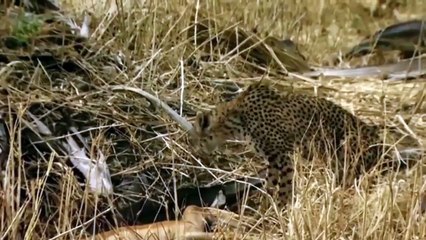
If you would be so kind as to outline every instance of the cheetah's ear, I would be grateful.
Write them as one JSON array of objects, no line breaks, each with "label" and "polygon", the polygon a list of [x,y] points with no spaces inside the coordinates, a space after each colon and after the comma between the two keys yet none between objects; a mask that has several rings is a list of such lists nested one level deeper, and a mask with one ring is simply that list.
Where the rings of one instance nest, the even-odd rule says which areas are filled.
[{"label": "cheetah's ear", "polygon": [[211,122],[210,115],[211,114],[199,111],[198,111],[196,115],[196,117],[194,127],[197,133],[198,132],[203,132],[207,130],[211,125]]}]

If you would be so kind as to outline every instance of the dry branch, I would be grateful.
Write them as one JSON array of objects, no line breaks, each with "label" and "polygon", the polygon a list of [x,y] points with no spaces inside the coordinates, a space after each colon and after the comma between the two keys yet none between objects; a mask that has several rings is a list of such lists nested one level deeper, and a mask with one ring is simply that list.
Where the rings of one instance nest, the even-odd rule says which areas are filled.
[{"label": "dry branch", "polygon": [[110,86],[111,90],[116,91],[130,91],[138,94],[146,98],[151,102],[162,108],[171,118],[183,128],[183,130],[187,131],[191,134],[193,134],[193,125],[175,111],[172,109],[165,103],[156,97],[152,95],[141,89],[126,86],[122,85],[118,85],[114,86]]}]

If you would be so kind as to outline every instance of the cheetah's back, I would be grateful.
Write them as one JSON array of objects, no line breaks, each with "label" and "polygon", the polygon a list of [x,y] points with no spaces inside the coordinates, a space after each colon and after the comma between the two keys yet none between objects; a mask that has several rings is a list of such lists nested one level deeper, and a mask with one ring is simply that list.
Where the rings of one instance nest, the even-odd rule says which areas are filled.
[{"label": "cheetah's back", "polygon": [[[361,137],[365,140],[377,141],[379,137],[376,133],[376,126],[368,125],[346,110],[338,105],[326,99],[297,94],[283,94],[272,88],[267,85],[252,85],[246,91],[238,100],[241,105],[241,115],[247,129],[248,134],[254,141],[261,142],[277,142],[266,140],[273,138],[286,138],[284,139],[276,139],[281,144],[288,145],[290,140],[294,140],[293,144],[303,145],[317,143],[321,148],[325,144],[336,144],[345,139],[349,131],[353,133],[361,133]],[[308,146],[301,146],[305,148]]]}]

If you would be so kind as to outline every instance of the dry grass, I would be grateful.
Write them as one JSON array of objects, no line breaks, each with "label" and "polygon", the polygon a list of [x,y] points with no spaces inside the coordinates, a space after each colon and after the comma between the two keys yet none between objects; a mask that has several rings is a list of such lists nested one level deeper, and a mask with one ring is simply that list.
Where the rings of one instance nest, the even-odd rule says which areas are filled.
[{"label": "dry grass", "polygon": [[[249,71],[241,58],[220,53],[221,59],[210,62],[199,61],[201,53],[189,43],[183,30],[188,27],[195,5],[200,4],[200,13],[215,19],[222,27],[236,25],[248,31],[256,27],[260,36],[290,37],[297,43],[310,64],[318,65],[340,50],[346,50],[366,35],[396,21],[419,17],[426,12],[426,5],[420,1],[411,1],[399,8],[398,14],[387,14],[377,19],[361,6],[370,6],[374,0],[305,0],[301,1],[207,0],[190,4],[182,0],[166,1],[134,1],[136,5],[128,9],[119,9],[119,14],[114,18],[102,19],[110,4],[103,8],[100,2],[93,11],[96,17],[92,25],[93,33],[89,45],[100,50],[98,55],[86,58],[75,57],[87,70],[87,74],[75,73],[57,74],[35,66],[15,67],[1,67],[0,87],[8,93],[0,96],[0,104],[18,113],[18,120],[7,119],[6,123],[11,134],[11,153],[3,173],[0,191],[0,237],[6,239],[78,239],[83,223],[99,221],[93,225],[101,229],[115,223],[109,218],[103,217],[111,201],[90,196],[79,185],[76,177],[62,158],[53,155],[39,159],[42,172],[35,178],[27,179],[22,150],[23,126],[22,115],[36,103],[54,106],[44,108],[64,107],[88,115],[86,124],[96,129],[91,135],[92,143],[106,154],[113,179],[119,182],[126,178],[134,178],[136,173],[144,170],[160,176],[155,185],[160,186],[188,183],[205,183],[255,174],[263,164],[262,160],[254,157],[241,146],[227,150],[217,159],[201,160],[192,155],[184,132],[163,113],[150,107],[145,100],[132,94],[114,93],[102,90],[105,86],[120,84],[141,88],[156,94],[189,120],[197,109],[209,109],[226,98],[240,87],[266,77],[280,86],[310,94],[324,96],[346,107],[362,118],[374,122],[394,120],[400,114],[421,141],[426,139],[425,109],[424,98],[426,94],[424,79],[407,82],[386,82],[376,79],[327,79],[307,81]],[[286,215],[277,215],[273,208],[261,213],[247,208],[244,215],[253,217],[252,228],[236,235],[233,229],[224,229],[224,238],[247,239],[379,239],[426,239],[426,217],[419,215],[418,206],[425,200],[426,180],[421,166],[395,176],[391,175],[369,190],[358,186],[346,191],[332,185],[333,174],[325,175],[314,169],[296,173],[298,196]],[[103,55],[113,56],[120,52],[125,56],[125,69],[114,68],[114,61],[104,62]],[[84,9],[83,1],[68,0],[67,3],[78,9]],[[114,199],[126,194],[127,189],[117,189]],[[161,179],[160,169],[175,170]],[[144,191],[151,196],[162,192],[155,188]],[[187,65],[190,58],[197,63],[198,67]],[[121,127],[111,134],[108,128]],[[57,176],[49,180],[44,173]],[[117,144],[118,139],[123,142],[124,146]]]}]

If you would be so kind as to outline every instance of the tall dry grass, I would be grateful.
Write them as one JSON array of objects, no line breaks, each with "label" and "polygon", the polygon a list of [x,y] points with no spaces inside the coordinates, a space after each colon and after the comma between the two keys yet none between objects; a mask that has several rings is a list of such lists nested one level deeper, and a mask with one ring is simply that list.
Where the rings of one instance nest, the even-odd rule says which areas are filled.
[{"label": "tall dry grass", "polygon": [[[299,44],[301,50],[311,64],[319,65],[326,59],[340,50],[346,50],[366,35],[394,22],[415,17],[424,17],[426,6],[422,1],[399,1],[404,4],[396,11],[387,12],[381,17],[373,17],[369,9],[375,1],[331,0],[291,0],[257,1],[251,0],[157,1],[122,1],[124,7],[118,5],[118,16],[106,18],[105,13],[113,6],[107,1],[85,1],[69,0],[64,2],[80,16],[79,11],[89,6],[96,16],[92,26],[93,34],[90,40],[94,45],[108,49],[114,54],[121,51],[130,63],[125,71],[116,70],[106,73],[93,73],[97,78],[93,80],[95,87],[116,84],[124,84],[143,88],[158,94],[161,99],[175,104],[175,109],[207,109],[222,101],[235,88],[234,83],[242,86],[266,77],[284,87],[293,87],[298,91],[324,96],[347,108],[365,120],[376,122],[394,120],[397,114],[408,120],[408,126],[422,142],[426,139],[425,109],[424,98],[426,93],[424,79],[407,82],[386,82],[376,79],[334,79],[305,81],[247,71],[241,65],[241,60],[235,57],[224,57],[218,61],[204,62],[197,60],[201,54],[189,44],[183,31],[189,24],[194,7],[199,5],[199,12],[225,26],[236,25],[249,30],[256,27],[261,36],[273,35],[279,38],[290,37]],[[246,208],[242,220],[251,217],[252,228],[243,232],[225,228],[223,238],[234,239],[426,239],[426,216],[419,213],[419,207],[425,199],[426,179],[421,165],[398,175],[390,174],[369,190],[356,184],[351,190],[343,190],[332,184],[333,174],[307,166],[296,173],[296,200],[284,215],[277,214],[272,207],[264,212]],[[85,197],[70,170],[62,172],[54,200],[56,212],[51,219],[39,218],[45,204],[41,193],[49,188],[44,177],[31,181],[25,181],[21,171],[12,170],[21,168],[18,138],[13,140],[8,176],[2,183],[0,214],[0,237],[7,239],[78,239],[84,221],[96,221],[96,217],[102,218],[102,212],[85,209],[80,200]],[[167,123],[168,134],[155,143],[155,151],[164,155],[163,159],[154,159],[150,144],[140,144],[149,160],[130,170],[124,169],[114,172],[119,175],[126,171],[140,171],[151,165],[177,169],[177,173],[186,171],[192,173],[200,171],[207,182],[220,178],[233,178],[244,175],[254,175],[265,162],[251,154],[242,146],[225,150],[222,156],[205,162],[197,159],[188,152],[189,147],[178,126],[170,124],[170,119],[162,113],[155,113],[159,125]],[[11,91],[9,98],[16,102],[23,111],[33,99],[27,92]],[[126,126],[145,125],[146,116],[140,118],[136,114],[128,116],[116,115],[116,121]],[[99,91],[101,100],[89,97],[88,103],[93,111],[105,104],[114,104],[113,97]],[[71,99],[77,93],[71,92],[61,96],[47,91],[38,91],[38,99]],[[144,100],[121,97],[122,101],[144,108]],[[108,139],[98,137],[97,144],[108,149]],[[49,169],[61,168],[53,159],[48,159]],[[185,64],[191,57],[196,59],[198,68]],[[27,188],[28,196],[17,196],[18,189]],[[96,206],[97,199],[86,197],[91,206]],[[69,106],[80,107],[74,102],[70,102]],[[20,126],[14,126],[11,131],[18,131]],[[184,112],[190,120],[192,114]],[[109,105],[108,109],[115,110],[113,105]],[[2,103],[7,103],[7,99],[3,98]],[[32,81],[37,82],[37,74]],[[6,73],[1,78],[8,78]]]}]

